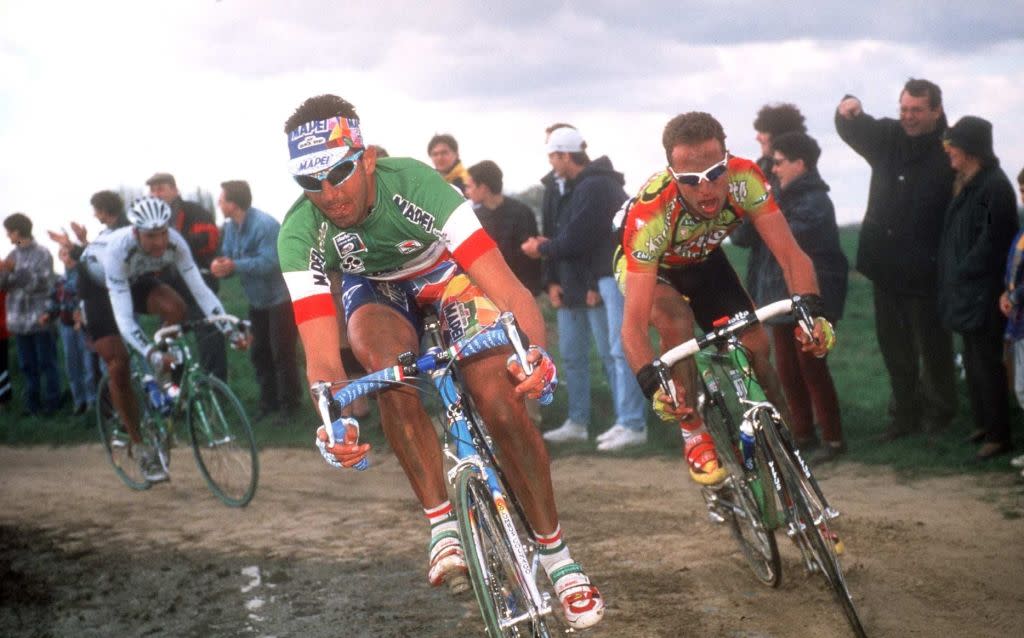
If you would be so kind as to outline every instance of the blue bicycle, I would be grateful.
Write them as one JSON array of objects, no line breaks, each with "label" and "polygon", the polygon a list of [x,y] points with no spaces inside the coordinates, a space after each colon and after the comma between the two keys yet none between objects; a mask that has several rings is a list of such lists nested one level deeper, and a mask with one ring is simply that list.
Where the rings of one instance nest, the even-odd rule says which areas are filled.
[{"label": "blue bicycle", "polygon": [[[454,492],[453,500],[472,586],[489,636],[546,638],[565,631],[552,611],[552,592],[541,590],[538,583],[539,563],[538,547],[522,507],[502,472],[490,435],[459,379],[458,361],[493,348],[512,345],[522,362],[526,361],[525,351],[512,315],[504,312],[495,325],[446,347],[442,343],[440,327],[436,317],[425,320],[425,332],[433,345],[419,356],[409,352],[399,356],[398,365],[350,381],[332,395],[338,407],[344,407],[361,396],[397,385],[416,385],[409,382],[428,375],[441,399],[443,410],[440,416],[445,425],[443,452],[449,464],[447,476]],[[332,432],[330,410],[324,410],[324,403],[331,399],[332,384],[320,383],[313,386],[314,393],[321,401],[321,412],[328,433]]]}]

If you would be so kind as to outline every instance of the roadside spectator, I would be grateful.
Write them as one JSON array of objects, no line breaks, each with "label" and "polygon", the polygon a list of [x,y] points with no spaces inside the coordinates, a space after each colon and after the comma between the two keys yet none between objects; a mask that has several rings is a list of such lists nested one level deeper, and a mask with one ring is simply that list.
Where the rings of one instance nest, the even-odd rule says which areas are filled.
[{"label": "roadside spectator", "polygon": [[591,161],[586,151],[586,143],[577,129],[567,126],[550,130],[547,143],[548,158],[555,175],[565,180],[565,196],[559,198],[552,237],[532,237],[522,244],[523,252],[533,258],[543,258],[553,263],[553,280],[548,283],[548,291],[557,312],[560,351],[565,368],[569,397],[569,418],[558,428],[545,433],[545,440],[556,442],[587,439],[591,413],[590,401],[589,344],[592,335],[604,366],[615,407],[615,422],[598,437],[598,450],[610,451],[646,442],[645,400],[624,356],[621,340],[621,327],[624,301],[612,274],[612,260],[616,239],[611,219],[627,198],[622,173],[616,172],[606,155]]},{"label": "roadside spectator", "polygon": [[[779,187],[778,178],[773,174],[772,142],[775,138],[785,133],[794,132],[806,133],[805,118],[795,105],[786,103],[771,105],[766,103],[758,112],[753,124],[757,133],[755,138],[761,148],[761,156],[755,161],[774,191],[778,193]],[[749,217],[745,219],[729,238],[734,245],[750,249],[746,278],[746,287],[751,293],[761,286],[761,265],[774,259]],[[817,443],[816,438],[803,441],[798,440],[797,444],[803,448],[815,447]],[[760,306],[760,301],[754,296]]]},{"label": "roadside spectator", "polygon": [[[1016,397],[1020,407],[1024,409],[1024,230],[1021,230],[1013,240],[1007,260],[1004,281],[1005,289],[999,300],[1000,310],[1008,319],[1004,338],[1009,342],[1012,365],[1013,384]],[[1022,202],[1024,202],[1024,168],[1017,176],[1018,187]],[[1011,464],[1019,469],[1024,467],[1024,455],[1013,457]],[[1024,468],[1020,476],[1024,477]]]},{"label": "roadside spectator", "polygon": [[276,219],[251,205],[252,195],[248,183],[240,180],[222,181],[218,205],[226,219],[223,229],[222,255],[211,262],[211,272],[217,279],[238,275],[250,306],[249,315],[253,331],[251,358],[260,389],[260,418],[280,410],[289,413],[298,411],[304,393],[300,388],[296,358],[297,331],[289,296],[279,265],[277,243],[280,226]]},{"label": "roadside spectator", "polygon": [[0,413],[5,412],[10,403],[12,396],[12,387],[10,374],[8,369],[9,363],[9,332],[7,327],[6,312],[6,289],[0,286]]},{"label": "roadside spectator", "polygon": [[529,238],[539,234],[535,215],[527,205],[514,198],[503,196],[503,173],[496,163],[487,159],[468,168],[465,195],[474,203],[477,216],[486,232],[495,240],[502,255],[512,271],[532,294],[537,295],[542,290],[540,262],[527,256],[521,249],[521,244]]},{"label": "roadside spectator", "polygon": [[946,132],[944,139],[951,166],[956,172],[953,198],[946,212],[939,256],[939,288],[938,305],[943,325],[959,333],[963,341],[963,356],[969,397],[975,424],[970,440],[983,443],[976,455],[977,460],[986,460],[1011,450],[1006,369],[1003,360],[1003,335],[1005,326],[999,307],[1006,256],[1018,227],[1016,203],[1012,186],[993,151],[991,123],[979,117],[965,116]]},{"label": "roadside spectator", "polygon": [[773,179],[773,141],[782,134],[793,132],[806,133],[805,119],[798,107],[790,103],[766,104],[759,110],[753,124],[757,133],[755,138],[760,147],[761,155],[756,162],[773,187],[777,185],[777,181]]},{"label": "roadside spectator", "polygon": [[[813,263],[823,302],[822,315],[836,326],[843,313],[847,290],[849,263],[841,248],[833,203],[828,194],[829,188],[820,175],[817,166],[821,151],[816,140],[802,132],[789,132],[773,138],[773,171],[777,181],[776,199],[796,241]],[[793,336],[795,323],[788,317],[769,320],[778,372],[790,409],[793,434],[798,443],[815,439],[814,423],[821,428],[822,448],[809,458],[817,462],[832,460],[845,451],[846,447],[841,428],[841,417],[837,394],[826,358],[818,358],[808,352],[802,352]],[[756,286],[749,291],[758,307],[788,297],[782,270],[776,259],[766,250],[765,260],[750,267],[760,273]]]},{"label": "roadside spectator", "polygon": [[847,95],[840,101],[835,114],[835,126],[840,137],[868,162],[872,170],[866,213],[860,231],[856,268],[872,282],[877,340],[890,378],[892,393],[889,405],[890,420],[878,439],[888,441],[922,430],[933,434],[946,428],[957,411],[952,333],[940,324],[936,301],[937,258],[944,214],[952,195],[953,171],[944,153],[941,136],[947,125],[940,87],[924,79],[909,79],[900,92],[900,120],[888,118],[877,119],[865,113],[858,98]]},{"label": "roadside spectator", "polygon": [[65,276],[56,278],[50,305],[47,311],[41,318],[41,324],[52,322],[56,324],[63,348],[65,371],[73,402],[73,414],[81,415],[94,406],[96,399],[96,388],[97,382],[94,376],[93,354],[87,346],[83,327],[82,314],[79,306],[77,261],[71,257],[69,248],[63,246],[59,248],[58,257],[65,267]]},{"label": "roadside spectator", "polygon": [[60,378],[57,366],[57,351],[55,337],[50,327],[39,322],[48,307],[54,275],[52,255],[33,239],[31,219],[21,213],[15,213],[5,218],[3,223],[9,239],[16,248],[0,265],[0,289],[7,290],[6,307],[8,329],[15,337],[19,366],[25,381],[25,415],[51,415],[59,409],[61,393]]},{"label": "roadside spectator", "polygon": [[[213,214],[196,203],[183,200],[177,187],[175,178],[170,173],[156,173],[146,181],[151,194],[171,206],[173,213],[171,226],[183,236],[188,244],[206,285],[216,294],[219,289],[219,280],[210,273],[209,268],[219,246],[219,233]],[[223,380],[227,380],[226,342],[220,330],[212,324],[202,324],[195,331],[201,368]],[[204,314],[189,292],[186,285],[176,273],[172,273],[167,281],[182,297],[188,305],[189,319],[197,320],[203,318]]]},{"label": "roadside spectator", "polygon": [[459,150],[457,140],[450,134],[435,134],[428,143],[428,154],[435,168],[444,178],[448,183],[453,185],[461,192],[465,193],[465,185],[468,174],[459,157]]}]

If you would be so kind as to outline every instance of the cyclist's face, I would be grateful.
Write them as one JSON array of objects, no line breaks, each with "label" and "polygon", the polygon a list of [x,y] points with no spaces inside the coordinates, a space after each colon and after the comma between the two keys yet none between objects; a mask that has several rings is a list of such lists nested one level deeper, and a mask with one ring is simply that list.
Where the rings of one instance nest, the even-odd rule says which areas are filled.
[{"label": "cyclist's face", "polygon": [[358,225],[368,216],[370,207],[375,203],[375,179],[374,175],[376,155],[376,150],[372,147],[368,147],[356,163],[352,175],[336,187],[325,179],[321,183],[322,190],[318,192],[306,191],[305,195],[333,224],[341,228],[346,228]]},{"label": "cyclist's face", "polygon": [[[697,214],[709,219],[714,217],[723,209],[728,193],[728,174],[726,171],[713,181],[702,179],[696,187],[676,182],[679,190],[689,209]],[[676,173],[690,173],[701,172],[725,159],[725,149],[717,139],[713,138],[694,144],[678,144],[672,149],[670,165]]]},{"label": "cyclist's face", "polygon": [[169,242],[169,235],[167,227],[162,229],[145,231],[141,230],[136,231],[141,250],[148,256],[157,258],[162,256],[167,249]]}]

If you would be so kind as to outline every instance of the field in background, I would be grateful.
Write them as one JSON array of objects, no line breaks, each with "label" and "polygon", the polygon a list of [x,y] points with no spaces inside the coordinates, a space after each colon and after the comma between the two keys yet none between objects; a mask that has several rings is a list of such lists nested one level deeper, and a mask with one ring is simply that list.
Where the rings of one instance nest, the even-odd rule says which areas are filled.
[{"label": "field in background", "polygon": [[[964,386],[960,384],[960,411],[949,432],[931,441],[920,435],[880,446],[871,439],[884,428],[889,394],[888,381],[875,341],[870,283],[854,271],[851,276],[845,315],[838,327],[839,343],[829,362],[840,395],[844,431],[850,447],[847,459],[869,464],[885,464],[906,472],[1011,471],[1004,459],[978,467],[970,463],[975,448],[962,440],[972,428]],[[47,444],[64,445],[96,441],[94,416],[74,417],[66,411],[52,418],[21,418],[17,399],[0,417],[0,444],[17,445]],[[254,423],[261,446],[294,446],[311,447],[317,419],[311,407],[305,407],[300,414],[269,418]],[[258,392],[247,354],[229,351],[230,384],[255,420]],[[595,357],[591,378],[594,422],[590,429],[593,436],[610,426],[613,413],[608,387]],[[648,420],[652,443],[623,454],[631,456],[679,454],[678,434],[652,417]],[[227,280],[220,293],[228,312],[245,316],[247,307],[237,280]],[[559,426],[566,416],[566,392],[559,391],[553,404],[543,410],[543,429]],[[378,445],[385,445],[375,413],[364,419],[364,437]],[[541,299],[552,352],[558,360],[557,336],[552,309]],[[554,447],[553,454],[596,454],[592,443]],[[842,246],[852,262],[856,244],[856,229],[848,228],[841,231]],[[741,277],[746,273],[746,251],[729,246],[727,251]],[[10,362],[16,393],[20,393],[19,374],[12,340]],[[1021,414],[1015,410],[1013,420],[1018,442],[1024,440],[1020,434]]]}]

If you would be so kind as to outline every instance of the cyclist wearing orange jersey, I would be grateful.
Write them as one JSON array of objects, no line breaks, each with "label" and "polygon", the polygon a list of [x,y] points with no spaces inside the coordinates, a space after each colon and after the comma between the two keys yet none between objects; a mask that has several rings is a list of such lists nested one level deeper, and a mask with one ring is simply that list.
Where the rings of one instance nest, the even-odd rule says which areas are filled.
[{"label": "cyclist wearing orange jersey", "polygon": [[[625,296],[622,336],[626,357],[642,389],[663,421],[679,421],[685,443],[684,452],[693,479],[705,485],[720,481],[724,475],[710,437],[705,433],[700,416],[687,404],[696,386],[696,369],[691,358],[672,371],[678,405],[662,390],[647,325],[657,330],[663,352],[694,336],[694,322],[707,332],[718,318],[755,308],[720,246],[747,216],[781,266],[789,292],[804,296],[815,319],[812,340],[798,333],[805,349],[823,357],[835,342],[831,325],[820,314],[820,298],[812,262],[797,244],[763,174],[753,161],[731,156],[726,149],[724,129],[713,116],[699,111],[678,115],[667,124],[662,138],[669,166],[648,179],[637,196],[628,201],[619,215],[623,236],[616,260],[616,276]],[[742,334],[741,340],[750,353],[751,364],[769,399],[787,417],[785,398],[769,359],[769,339],[760,324]]]}]

